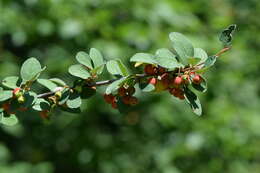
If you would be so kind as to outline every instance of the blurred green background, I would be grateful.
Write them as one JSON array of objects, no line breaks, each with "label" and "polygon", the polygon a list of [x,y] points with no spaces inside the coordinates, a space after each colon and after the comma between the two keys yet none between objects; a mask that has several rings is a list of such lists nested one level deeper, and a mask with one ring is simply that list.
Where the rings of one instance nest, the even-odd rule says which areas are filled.
[{"label": "blurred green background", "polygon": [[260,25],[259,18],[260,5],[259,0],[126,0],[0,0],[0,80],[4,77],[18,74],[20,66],[25,59],[32,56],[37,57],[47,68],[42,77],[59,77],[69,81],[75,80],[67,74],[67,67],[75,62],[75,53],[82,50],[88,51],[92,46],[100,49],[107,59],[120,58],[132,69],[132,65],[128,61],[133,54],[139,52],[147,52],[154,53],[156,49],[171,46],[168,35],[172,31],[181,32],[189,37],[196,47],[202,47],[210,54],[216,53],[221,47],[218,37],[218,33],[230,24],[235,23],[239,26],[234,38],[233,49],[220,58],[216,65],[206,74],[209,84],[209,91],[205,94],[199,94],[204,110],[203,117],[198,117],[192,113],[186,104],[177,100],[168,94],[137,94],[142,102],[127,115],[121,115],[104,102],[100,94],[84,102],[82,106],[83,114],[77,115],[61,112],[55,112],[50,124],[45,124],[37,114],[24,114],[19,116],[21,123],[13,127],[0,126],[0,173],[7,173],[82,173],[191,173],[255,173],[260,172],[260,77],[260,53]]}]

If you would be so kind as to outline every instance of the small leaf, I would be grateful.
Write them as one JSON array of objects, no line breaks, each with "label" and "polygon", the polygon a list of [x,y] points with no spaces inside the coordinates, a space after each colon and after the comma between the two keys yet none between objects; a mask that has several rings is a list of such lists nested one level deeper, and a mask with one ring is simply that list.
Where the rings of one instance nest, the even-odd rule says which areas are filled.
[{"label": "small leaf", "polygon": [[50,106],[49,102],[42,98],[37,98],[37,101],[36,99],[35,103],[32,108],[37,111],[50,110]]},{"label": "small leaf", "polygon": [[11,114],[10,116],[6,117],[5,117],[2,112],[2,116],[0,112],[1,117],[0,115],[0,122],[5,125],[10,126],[16,125],[18,122],[18,120],[16,116],[14,115],[16,114]]},{"label": "small leaf", "polygon": [[69,73],[74,76],[84,79],[86,79],[90,77],[90,73],[85,69],[85,67],[79,64],[75,64],[77,65],[73,65],[69,67]]},{"label": "small leaf", "polygon": [[194,93],[188,88],[184,88],[184,93],[185,99],[190,106],[193,112],[198,115],[200,116],[202,113],[202,108],[199,100],[195,93]]},{"label": "small leaf", "polygon": [[218,56],[212,55],[214,56],[209,56],[205,62],[203,68],[208,68],[214,65],[216,61],[217,57]]},{"label": "small leaf", "polygon": [[41,65],[39,61],[35,58],[30,58],[26,60],[23,64],[21,68],[21,70],[20,75],[21,73],[21,78],[22,78],[24,82],[30,81],[34,81],[39,75],[43,70],[41,67]]},{"label": "small leaf", "polygon": [[90,56],[86,53],[82,51],[81,51],[77,53],[76,58],[79,63],[91,69],[93,69],[93,68]]},{"label": "small leaf", "polygon": [[165,48],[161,48],[156,51],[156,56],[155,58],[158,64],[159,65],[165,68],[166,68],[172,69],[177,68],[184,66],[177,61],[177,57],[169,50]]},{"label": "small leaf", "polygon": [[67,100],[66,104],[68,107],[69,108],[76,109],[74,108],[79,108],[81,105],[82,101],[79,94],[74,92],[75,93],[71,93],[68,100]]},{"label": "small leaf", "polygon": [[121,84],[125,82],[127,78],[126,77],[122,77],[121,79],[115,81],[109,85],[108,86],[106,90],[106,94],[110,94],[118,89]]},{"label": "small leaf", "polygon": [[26,107],[26,108],[30,107],[36,102],[37,98],[37,94],[31,91],[30,91],[28,92],[27,92],[23,95],[25,99],[25,101],[22,105],[21,103],[21,107]]},{"label": "small leaf", "polygon": [[122,60],[112,60],[108,61],[106,65],[108,72],[112,74],[113,75],[127,76],[128,74],[127,68],[124,65],[121,61]]},{"label": "small leaf", "polygon": [[47,88],[51,91],[54,91],[56,87],[58,87],[55,83],[50,80],[46,79],[37,79],[37,82]]},{"label": "small leaf", "polygon": [[157,64],[157,62],[154,57],[154,55],[146,53],[136,53],[135,55],[131,57],[130,62],[137,62],[141,63],[140,62],[144,63],[153,64]]},{"label": "small leaf", "polygon": [[101,74],[103,70],[104,62],[103,57],[99,50],[95,49],[96,48],[91,48],[90,51],[90,56],[92,60],[94,65],[94,69],[98,69],[97,68],[99,69],[95,71],[97,71],[97,74]]},{"label": "small leaf", "polygon": [[189,39],[186,38],[183,34],[176,32],[171,32],[169,36],[171,41],[173,42],[173,47],[178,55],[179,55],[180,61],[181,62],[185,65],[188,65],[187,58],[189,57],[193,57],[194,55],[194,49],[192,44]]},{"label": "small leaf", "polygon": [[0,90],[0,102],[2,102],[7,100],[13,97],[13,95],[12,91],[6,90]]},{"label": "small leaf", "polygon": [[61,105],[65,104],[68,99],[69,99],[70,93],[70,89],[68,88],[66,88],[62,90],[62,94],[60,99],[59,100],[59,105]]},{"label": "small leaf", "polygon": [[194,48],[194,57],[196,58],[200,58],[200,62],[199,60],[198,64],[202,63],[206,61],[208,57],[207,53],[201,48]]},{"label": "small leaf", "polygon": [[155,86],[151,84],[147,83],[139,83],[139,88],[144,92],[150,92],[155,90]]},{"label": "small leaf", "polygon": [[13,89],[14,89],[20,86],[21,82],[22,82],[18,76],[9,76],[11,77],[7,77],[2,80],[2,85],[8,88]]},{"label": "small leaf", "polygon": [[64,81],[58,78],[50,78],[52,79],[48,79],[53,82],[59,86],[63,86],[63,87],[67,85]]},{"label": "small leaf", "polygon": [[232,39],[232,35],[235,30],[236,30],[236,26],[237,25],[233,24],[231,25],[226,29],[224,29],[221,33],[219,37],[219,40],[223,43],[224,47],[227,47],[231,45]]}]

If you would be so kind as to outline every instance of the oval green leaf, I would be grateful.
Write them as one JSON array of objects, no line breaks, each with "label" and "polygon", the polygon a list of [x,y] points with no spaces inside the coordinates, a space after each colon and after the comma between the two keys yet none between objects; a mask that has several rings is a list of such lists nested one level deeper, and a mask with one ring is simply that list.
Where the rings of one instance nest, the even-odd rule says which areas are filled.
[{"label": "oval green leaf", "polygon": [[83,78],[81,79],[86,79],[90,77],[90,74],[84,66],[79,64],[75,64],[77,65],[73,65],[69,67],[69,70],[68,70],[70,74],[76,77]]},{"label": "oval green leaf", "polygon": [[9,76],[11,77],[7,77],[2,80],[2,85],[8,88],[13,89],[14,89],[20,86],[21,82],[21,81],[18,76]]},{"label": "oval green leaf", "polygon": [[122,60],[112,60],[108,61],[106,65],[108,72],[112,74],[113,75],[127,76],[128,75],[128,71],[127,69],[121,61]]},{"label": "oval green leaf", "polygon": [[23,64],[21,68],[20,75],[21,73],[21,77],[25,82],[28,81],[34,81],[39,75],[42,71],[41,65],[39,61],[35,58],[30,58],[26,60]]},{"label": "oval green leaf", "polygon": [[93,69],[93,68],[90,56],[85,52],[81,51],[77,53],[76,58],[79,63],[91,69]]},{"label": "oval green leaf", "polygon": [[177,32],[173,32],[171,33],[170,33],[169,37],[173,44],[173,47],[178,55],[179,55],[180,61],[181,62],[185,65],[188,65],[187,57],[193,57],[194,55],[194,49],[192,44],[190,40],[182,34]]}]

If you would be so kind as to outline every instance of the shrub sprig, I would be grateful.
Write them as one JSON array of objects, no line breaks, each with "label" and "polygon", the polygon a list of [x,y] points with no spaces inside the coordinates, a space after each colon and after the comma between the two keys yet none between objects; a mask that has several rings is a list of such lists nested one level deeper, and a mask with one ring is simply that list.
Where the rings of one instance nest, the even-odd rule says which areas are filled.
[{"label": "shrub sprig", "polygon": [[[169,37],[172,42],[172,50],[165,48],[158,49],[155,54],[143,53],[138,53],[131,57],[130,62],[133,62],[136,68],[139,68],[144,72],[139,74],[130,74],[126,66],[122,63],[120,59],[105,61],[100,51],[92,47],[88,53],[82,51],[77,53],[76,58],[78,63],[69,67],[68,72],[77,79],[74,82],[73,86],[70,86],[62,80],[58,78],[42,79],[39,75],[47,68],[41,66],[40,62],[35,58],[30,58],[25,61],[21,67],[20,76],[13,76],[7,77],[2,80],[2,87],[0,87],[0,123],[7,125],[15,125],[18,121],[16,113],[30,110],[37,111],[42,118],[49,119],[53,109],[58,108],[64,111],[75,113],[80,113],[80,107],[83,99],[88,99],[96,94],[96,88],[104,85],[108,85],[104,94],[104,100],[114,108],[119,110],[122,113],[126,112],[130,106],[135,106],[138,102],[138,98],[134,95],[137,88],[144,92],[158,92],[167,91],[175,97],[181,100],[185,100],[190,106],[193,112],[198,115],[202,115],[202,108],[199,99],[193,91],[206,92],[207,88],[207,84],[205,78],[201,75],[216,63],[216,59],[231,48],[232,35],[236,28],[236,25],[231,25],[221,32],[219,39],[223,45],[223,49],[214,55],[210,56],[201,48],[194,48],[190,40],[180,33],[174,32],[169,34]],[[36,82],[48,89],[47,93],[38,94],[30,88]],[[114,78],[109,80],[97,81],[98,78],[102,73],[105,67]]]}]

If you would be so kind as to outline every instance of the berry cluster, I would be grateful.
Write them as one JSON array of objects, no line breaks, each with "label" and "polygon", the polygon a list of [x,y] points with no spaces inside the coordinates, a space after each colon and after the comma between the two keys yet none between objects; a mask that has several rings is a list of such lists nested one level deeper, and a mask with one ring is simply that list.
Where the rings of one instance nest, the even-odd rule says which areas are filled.
[{"label": "berry cluster", "polygon": [[104,99],[107,103],[111,104],[113,108],[117,109],[119,100],[120,102],[121,100],[123,104],[128,105],[133,105],[131,106],[138,104],[138,100],[137,98],[133,96],[135,92],[135,88],[132,86],[122,86],[117,90],[117,94],[113,95],[114,94],[104,94]]},{"label": "berry cluster", "polygon": [[25,98],[24,98],[22,89],[20,88],[15,88],[14,90],[13,88],[12,94],[13,92],[13,96],[12,99],[8,102],[7,102],[2,105],[2,109],[3,109],[5,113],[10,114],[14,114],[16,113],[14,109],[13,109],[11,105],[13,103],[11,102],[16,102],[21,105],[16,109],[19,111],[23,112],[27,110],[27,108],[22,106],[21,104],[25,102]]},{"label": "berry cluster", "polygon": [[163,90],[168,90],[170,94],[182,100],[185,99],[184,94],[184,87],[189,85],[193,83],[193,84],[198,85],[203,81],[203,78],[198,74],[192,71],[181,71],[174,73],[176,72],[168,72],[165,68],[159,67],[154,66],[154,65],[149,64],[144,67],[144,72],[148,75],[152,75],[152,77],[149,77],[147,82],[150,84],[154,85],[155,89],[156,92],[165,91]]}]

